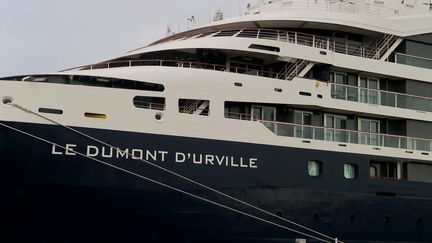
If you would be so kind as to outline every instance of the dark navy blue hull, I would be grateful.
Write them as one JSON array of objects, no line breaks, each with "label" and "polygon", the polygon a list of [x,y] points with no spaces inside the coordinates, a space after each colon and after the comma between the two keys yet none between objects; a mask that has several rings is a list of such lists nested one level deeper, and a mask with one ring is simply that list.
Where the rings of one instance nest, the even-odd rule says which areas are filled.
[{"label": "dark navy blue hull", "polygon": [[[75,154],[80,152],[128,170],[229,206],[299,230],[283,221],[268,216],[154,168],[141,161],[103,146],[58,126],[7,123],[10,125],[75,150],[69,152],[0,126],[0,154],[1,232],[0,237],[10,242],[74,242],[81,241],[114,242],[289,242],[293,239],[305,237],[195,199]],[[341,239],[347,242],[432,242],[432,236],[429,231],[432,227],[432,193],[428,184],[399,181],[373,180],[369,178],[369,156],[220,141],[89,129],[81,129],[83,132],[133,153],[137,157],[143,158],[250,203],[324,233]],[[359,165],[359,177],[351,182],[343,178],[343,163],[354,163]],[[317,178],[309,177],[307,173],[308,160],[318,160],[323,162],[323,175]]]}]

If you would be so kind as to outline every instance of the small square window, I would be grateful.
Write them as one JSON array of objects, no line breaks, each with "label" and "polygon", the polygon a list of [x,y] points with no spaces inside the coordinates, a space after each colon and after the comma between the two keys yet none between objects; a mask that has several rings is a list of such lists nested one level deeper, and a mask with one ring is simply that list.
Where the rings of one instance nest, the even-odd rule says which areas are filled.
[{"label": "small square window", "polygon": [[356,178],[358,174],[358,166],[354,164],[344,164],[344,175],[345,179],[347,179],[352,180]]},{"label": "small square window", "polygon": [[318,161],[309,161],[308,164],[308,175],[312,177],[317,177],[321,175],[322,171],[322,162]]}]

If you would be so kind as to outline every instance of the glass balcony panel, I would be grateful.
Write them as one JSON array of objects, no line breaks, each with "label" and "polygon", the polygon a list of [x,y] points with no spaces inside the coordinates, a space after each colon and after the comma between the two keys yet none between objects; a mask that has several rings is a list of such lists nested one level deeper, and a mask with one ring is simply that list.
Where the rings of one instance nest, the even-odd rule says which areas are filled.
[{"label": "glass balcony panel", "polygon": [[397,56],[397,63],[409,65],[419,67],[425,68],[432,69],[432,60],[430,59],[412,56],[408,56],[403,54],[398,53]]},{"label": "glass balcony panel", "polygon": [[431,141],[421,139],[417,139],[415,145],[416,143],[416,148],[415,148],[416,150],[427,151],[431,151]]},{"label": "glass balcony panel", "polygon": [[371,134],[370,137],[370,145],[375,146],[380,146],[380,135],[376,134]]},{"label": "glass balcony panel", "polygon": [[313,131],[313,135],[315,140],[325,140],[324,137],[325,139],[324,133],[325,133],[323,128],[314,128]]},{"label": "glass balcony panel", "polygon": [[335,141],[334,138],[335,137],[334,134],[334,130],[330,129],[325,129],[325,140],[328,141]]},{"label": "glass balcony panel", "polygon": [[397,107],[400,108],[407,108],[407,98],[409,98],[405,95],[398,94],[396,95],[397,101]]},{"label": "glass balcony panel", "polygon": [[303,138],[309,139],[313,139],[313,128],[311,127],[304,127],[303,130]]},{"label": "glass balcony panel", "polygon": [[396,95],[393,93],[380,92],[381,104],[382,105],[392,107],[396,107]]},{"label": "glass balcony panel", "polygon": [[358,102],[358,97],[359,95],[358,88],[354,87],[349,87],[347,88],[348,96],[349,97],[347,97],[349,101],[353,101]]},{"label": "glass balcony panel", "polygon": [[415,108],[414,97],[410,96],[406,96],[405,98],[406,102],[406,106],[402,108],[413,109]]},{"label": "glass balcony panel", "polygon": [[412,99],[413,107],[411,109],[422,111],[429,111],[429,100],[423,98],[417,97],[412,97]]},{"label": "glass balcony panel", "polygon": [[334,141],[338,142],[342,142],[346,143],[350,140],[348,139],[349,137],[349,132],[347,131],[336,130],[335,132],[334,130]]},{"label": "glass balcony panel", "polygon": [[348,141],[349,143],[358,144],[359,142],[359,134],[356,132],[351,132],[353,131],[349,132],[349,141]]},{"label": "glass balcony panel", "polygon": [[335,86],[334,90],[333,97],[337,99],[346,100],[347,96],[347,88],[344,86]]},{"label": "glass balcony panel", "polygon": [[379,95],[378,91],[373,90],[369,90],[369,97],[368,95],[369,104],[380,104],[378,103],[379,99]]},{"label": "glass balcony panel", "polygon": [[388,136],[386,135],[383,140],[383,146],[387,147],[398,148],[401,146],[400,143],[400,138],[396,136]]},{"label": "glass balcony panel", "polygon": [[368,90],[366,89],[362,89],[364,88],[360,89],[360,102],[363,103],[368,103]]},{"label": "glass balcony panel", "polygon": [[294,129],[294,136],[298,138],[303,138],[303,127],[299,126],[295,126]]},{"label": "glass balcony panel", "polygon": [[359,142],[360,144],[364,144],[367,145],[369,140],[369,138],[368,134],[362,133],[360,134],[359,135]]}]

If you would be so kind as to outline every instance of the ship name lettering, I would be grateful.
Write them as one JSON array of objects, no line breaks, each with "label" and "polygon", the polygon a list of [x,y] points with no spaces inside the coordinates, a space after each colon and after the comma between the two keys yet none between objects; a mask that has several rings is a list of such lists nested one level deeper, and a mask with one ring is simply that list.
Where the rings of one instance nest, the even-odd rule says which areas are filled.
[{"label": "ship name lettering", "polygon": [[157,162],[164,162],[168,159],[174,159],[175,163],[188,164],[200,166],[225,167],[258,169],[258,159],[256,158],[239,156],[196,153],[173,152],[174,158],[172,158],[171,153],[167,151],[157,150],[148,150],[133,148],[135,149],[129,148],[123,149],[105,146],[100,146],[88,145],[79,149],[78,144],[68,144],[64,145],[52,145],[51,155],[64,156],[76,156],[79,154],[92,158],[117,159],[127,159]]},{"label": "ship name lettering", "polygon": [[240,157],[221,155],[201,154],[189,153],[175,152],[175,163],[190,163],[196,165],[219,166],[229,167],[242,168],[248,168],[257,169],[258,167],[257,163],[259,159],[255,158],[250,158]]},{"label": "ship name lettering", "polygon": [[57,145],[54,145],[53,144],[51,153],[54,155],[64,155],[62,154],[69,156],[75,156],[76,154],[75,148],[78,146],[74,144],[66,144],[64,147],[64,153],[61,148],[61,147]]}]

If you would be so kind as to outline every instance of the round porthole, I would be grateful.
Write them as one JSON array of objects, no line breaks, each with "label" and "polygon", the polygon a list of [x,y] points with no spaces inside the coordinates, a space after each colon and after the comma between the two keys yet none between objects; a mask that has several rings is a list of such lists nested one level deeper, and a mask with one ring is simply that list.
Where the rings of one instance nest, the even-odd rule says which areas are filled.
[{"label": "round porthole", "polygon": [[159,122],[163,122],[164,120],[164,114],[161,112],[159,112],[155,114],[155,120]]}]

